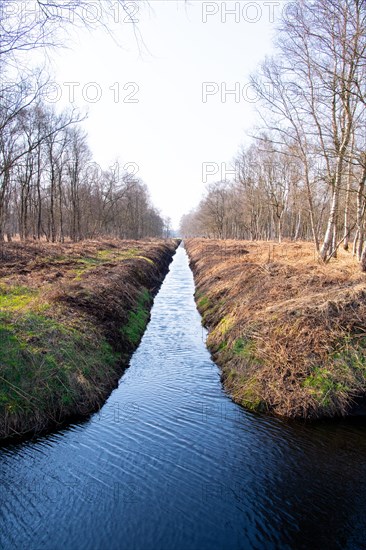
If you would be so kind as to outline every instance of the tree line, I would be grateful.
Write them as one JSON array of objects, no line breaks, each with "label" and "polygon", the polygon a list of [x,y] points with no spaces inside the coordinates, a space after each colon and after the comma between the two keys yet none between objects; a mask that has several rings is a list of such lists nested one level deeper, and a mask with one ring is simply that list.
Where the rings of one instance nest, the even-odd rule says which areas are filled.
[{"label": "tree line", "polygon": [[195,210],[182,218],[182,234],[197,234],[222,238],[267,239],[298,239],[313,240],[319,258],[326,262],[336,255],[340,246],[353,251],[366,271],[365,221],[366,145],[366,2],[362,0],[297,0],[282,19],[277,32],[275,55],[266,59],[251,80],[251,84],[256,93],[259,123],[252,133],[252,143],[237,154],[234,161],[236,175],[233,181],[219,181],[209,186],[205,196]]},{"label": "tree line", "polygon": [[[2,75],[0,94],[0,241],[10,240],[19,235],[21,240],[31,239],[63,242],[66,238],[73,241],[105,235],[121,238],[139,239],[145,237],[163,236],[168,231],[166,222],[152,204],[147,187],[137,176],[121,168],[118,163],[105,170],[94,162],[82,124],[83,118],[74,108],[58,112],[44,100],[49,76],[45,67],[41,70],[32,68],[30,54],[37,49],[43,50],[58,47],[62,42],[62,31],[71,25],[107,25],[110,13],[115,13],[117,3],[101,0],[92,4],[100,7],[98,21],[88,17],[89,3],[84,0],[76,0],[72,2],[39,0],[32,3],[37,9],[27,10],[27,2],[18,3],[0,0],[0,67]],[[123,9],[125,5],[122,0],[118,3]],[[113,12],[106,10],[113,5]]]}]

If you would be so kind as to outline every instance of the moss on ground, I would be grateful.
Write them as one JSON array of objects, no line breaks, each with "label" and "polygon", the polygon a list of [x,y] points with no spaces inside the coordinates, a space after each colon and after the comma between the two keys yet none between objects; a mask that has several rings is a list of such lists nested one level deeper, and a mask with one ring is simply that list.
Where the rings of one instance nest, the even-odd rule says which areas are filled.
[{"label": "moss on ground", "polygon": [[346,398],[349,393],[362,393],[366,382],[366,338],[357,338],[347,337],[340,340],[337,346],[337,350],[330,354],[325,365],[317,366],[313,367],[302,383],[303,387],[308,389],[321,407],[328,408],[341,397]]},{"label": "moss on ground", "polygon": [[6,285],[2,283],[0,286],[0,312],[12,310],[18,310],[23,308],[29,304],[33,301],[35,297],[39,295],[39,291],[34,289],[29,288],[24,286],[16,285]]},{"label": "moss on ground", "polygon": [[197,305],[198,305],[199,310],[204,310],[211,306],[208,298],[207,296],[203,296],[202,298],[198,299]]},{"label": "moss on ground", "polygon": [[88,386],[112,375],[119,355],[113,352],[108,342],[89,328],[89,334],[79,328],[68,326],[65,321],[57,321],[50,317],[32,312],[28,312],[16,317],[5,314],[0,314],[0,408],[3,408],[7,417],[10,413],[24,415],[28,417],[46,413],[57,415],[60,407],[74,406],[76,401],[83,395],[87,400]]},{"label": "moss on ground", "polygon": [[139,296],[135,310],[130,312],[127,324],[121,328],[121,332],[128,340],[132,346],[136,346],[140,341],[146,327],[150,313],[151,296],[148,290],[144,289]]},{"label": "moss on ground", "polygon": [[226,316],[221,319],[213,330],[212,332],[214,332],[221,337],[224,337],[228,332],[232,326],[233,324],[233,320],[229,317],[231,316]]},{"label": "moss on ground", "polygon": [[252,340],[244,338],[239,338],[234,341],[233,347],[232,345],[232,350],[234,354],[247,359],[251,359],[254,357],[255,353],[255,344]]}]

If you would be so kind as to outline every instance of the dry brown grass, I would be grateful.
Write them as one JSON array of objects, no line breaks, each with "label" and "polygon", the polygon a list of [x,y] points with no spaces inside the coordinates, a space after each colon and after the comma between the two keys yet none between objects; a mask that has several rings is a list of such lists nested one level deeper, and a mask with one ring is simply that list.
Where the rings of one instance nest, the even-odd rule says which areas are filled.
[{"label": "dry brown grass", "polygon": [[353,402],[365,393],[366,366],[363,351],[366,346],[366,292],[365,277],[350,254],[343,251],[327,265],[318,263],[311,243],[262,243],[193,239],[186,242],[197,287],[196,299],[205,323],[210,330],[208,344],[215,359],[222,368],[224,383],[236,401],[250,408],[290,417],[312,418],[347,414],[351,412]]}]

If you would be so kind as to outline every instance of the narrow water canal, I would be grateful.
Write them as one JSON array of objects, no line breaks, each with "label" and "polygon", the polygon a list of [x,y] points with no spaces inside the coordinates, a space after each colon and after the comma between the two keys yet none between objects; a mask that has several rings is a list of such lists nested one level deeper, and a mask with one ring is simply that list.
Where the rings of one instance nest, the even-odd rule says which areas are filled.
[{"label": "narrow water canal", "polygon": [[101,411],[89,420],[38,440],[0,449],[0,549],[37,550],[143,550],[318,549],[366,549],[366,432],[364,421],[297,425],[254,415],[233,404],[222,389],[218,370],[205,347],[205,336],[193,298],[194,286],[185,249],[180,246],[154,305],[150,324],[119,385]]}]

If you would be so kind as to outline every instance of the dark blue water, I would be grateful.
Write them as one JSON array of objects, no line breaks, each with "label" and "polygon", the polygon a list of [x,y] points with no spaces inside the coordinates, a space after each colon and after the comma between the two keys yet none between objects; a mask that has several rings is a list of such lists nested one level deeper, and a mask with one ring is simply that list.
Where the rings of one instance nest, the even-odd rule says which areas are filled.
[{"label": "dark blue water", "polygon": [[280,549],[355,549],[366,548],[366,433],[364,421],[311,425],[292,424],[251,414],[231,402],[221,387],[218,370],[205,348],[205,336],[193,298],[194,286],[185,251],[180,247],[154,305],[150,324],[128,370],[102,410],[88,421],[37,440],[2,449],[0,457],[0,549],[102,550],[106,549],[151,550]]}]

